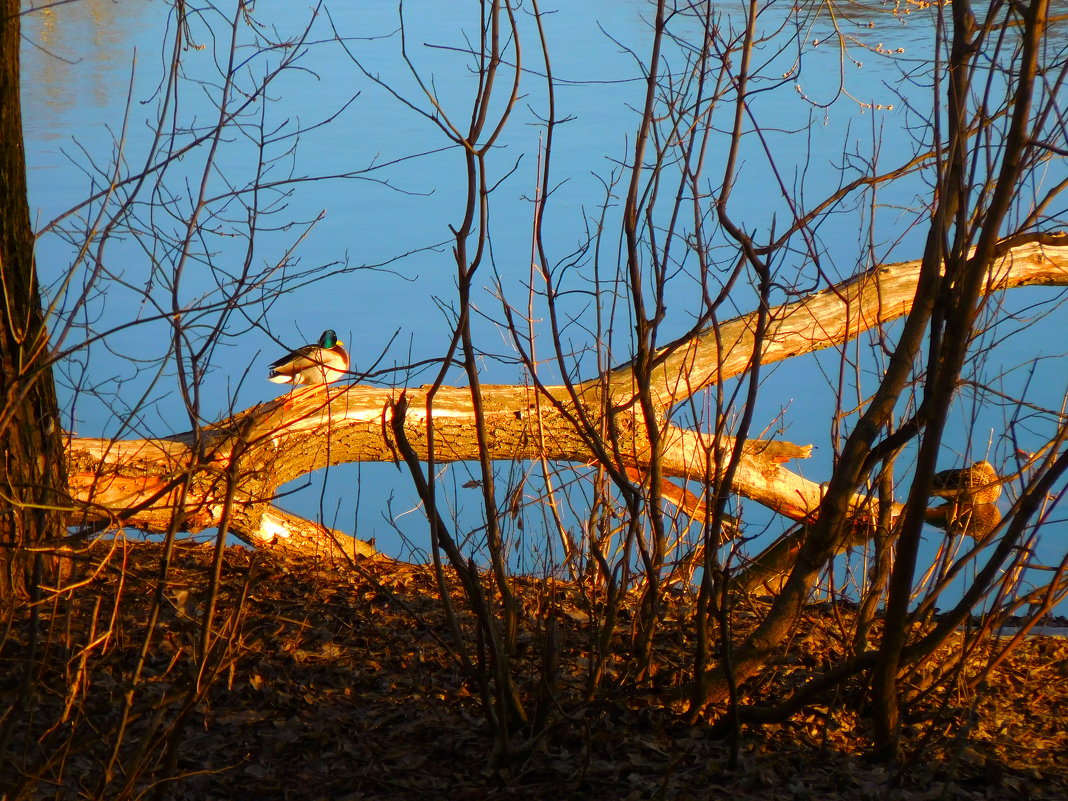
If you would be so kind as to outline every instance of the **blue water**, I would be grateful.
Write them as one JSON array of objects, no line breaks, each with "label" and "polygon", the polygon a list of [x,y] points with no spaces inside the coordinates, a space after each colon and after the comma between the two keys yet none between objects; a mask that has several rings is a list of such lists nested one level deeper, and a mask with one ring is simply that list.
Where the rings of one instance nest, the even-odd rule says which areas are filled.
[{"label": "blue water", "polygon": [[[42,279],[67,322],[57,343],[67,356],[58,375],[67,428],[88,436],[158,436],[191,428],[191,415],[205,423],[278,394],[264,379],[267,364],[290,346],[314,340],[325,326],[337,329],[361,371],[376,360],[380,370],[441,356],[452,328],[455,286],[449,227],[459,224],[464,180],[462,153],[442,136],[420,79],[448,118],[465,127],[476,80],[467,46],[478,33],[470,4],[405,2],[405,42],[419,81],[401,59],[398,8],[390,3],[337,4],[312,22],[306,45],[255,52],[252,42],[293,40],[312,16],[305,4],[260,2],[255,23],[237,22],[242,69],[238,95],[299,50],[292,68],[272,82],[265,103],[220,142],[205,182],[209,198],[253,181],[263,138],[270,180],[284,182],[259,198],[266,214],[250,246],[243,208],[218,200],[186,260],[156,234],[179,239],[195,210],[208,149],[201,146],[166,167],[168,196],[138,198],[136,224],[105,239],[99,269],[76,253],[81,230],[98,229],[125,193],[79,209],[40,236],[37,257]],[[730,213],[738,225],[763,237],[790,219],[780,182],[804,210],[857,173],[848,165],[874,160],[888,170],[924,147],[917,123],[929,114],[932,10],[897,16],[859,9],[831,24],[826,8],[791,20],[788,5],[771,3],[760,15],[760,29],[778,35],[753,53],[767,92],[753,96]],[[24,108],[31,202],[39,230],[111,180],[115,148],[121,147],[119,177],[136,172],[149,153],[175,21],[164,3],[85,1],[24,15]],[[616,270],[621,186],[606,200],[605,186],[629,158],[645,87],[638,62],[647,61],[651,4],[601,0],[543,11],[559,106],[544,234],[554,272],[572,293],[560,299],[563,313],[578,318],[564,333],[573,378],[593,375],[590,284],[596,266],[609,279]],[[486,350],[481,380],[512,384],[524,378],[501,326],[498,280],[513,306],[526,310],[532,212],[546,95],[533,20],[527,6],[518,13],[525,69],[518,102],[488,165],[494,188],[489,220],[491,250],[477,280],[475,339]],[[863,362],[863,383],[839,397],[837,349],[767,369],[753,432],[815,445],[813,459],[791,466],[817,482],[827,477],[833,453],[830,424],[838,406],[850,411],[873,389],[882,351],[866,337],[845,351]],[[375,542],[385,552],[406,557],[426,547],[426,526],[407,478],[389,464],[334,467],[287,491],[282,506]],[[845,205],[822,221],[815,231],[825,282],[872,265],[916,258],[923,244],[922,207],[931,193],[924,179],[912,177]],[[1009,394],[1027,387],[1029,401],[1056,411],[1065,402],[1064,313],[1056,310],[1016,337],[996,328],[985,340],[998,346],[968,375]],[[193,131],[214,121],[219,62],[227,57],[229,6],[198,11],[190,20],[180,95],[168,112]],[[973,409],[964,397],[948,433],[945,468],[985,455],[998,463],[1048,437],[1051,424],[1035,417],[1012,427],[1012,410],[989,404]],[[190,412],[178,389],[167,316],[173,300],[203,309],[186,315],[193,347],[220,329],[219,344],[198,362],[197,407]],[[669,283],[661,343],[684,333],[700,306],[693,262],[688,260]],[[270,299],[274,284],[252,290],[242,312],[213,307],[246,261],[256,270],[273,264],[272,282],[288,276],[283,295]],[[469,468],[449,467],[448,503],[460,529],[478,538],[480,493],[463,487]],[[540,514],[535,505],[522,533],[509,521],[520,563],[535,570],[546,561]],[[783,285],[823,285],[799,243],[776,266]],[[1064,515],[1056,515],[1040,536],[1042,559],[1055,562],[1063,556]],[[1059,295],[1052,289],[1016,291],[1003,302],[1031,318],[1031,304],[1051,304]],[[747,503],[756,550],[785,526]],[[705,171],[710,191],[722,175],[727,139],[721,135],[709,147]],[[430,382],[430,371],[403,370],[372,379],[398,385]],[[607,202],[607,234],[597,252],[580,253]],[[614,331],[612,364],[632,356],[623,316]],[[543,302],[536,302],[541,358],[551,355]],[[672,29],[691,41],[700,37],[700,24],[679,14]],[[743,283],[731,297],[739,313],[751,310],[753,294]],[[739,8],[727,7],[718,20],[723,29],[744,25]],[[686,78],[682,47],[671,49],[676,81]],[[712,242],[714,257],[729,263],[733,253],[721,238]],[[873,202],[879,211],[871,237],[860,224]],[[727,103],[713,118],[719,132],[732,125]],[[1048,187],[1068,174],[1056,161],[1044,177]],[[559,379],[558,367],[548,360],[538,374],[549,383]],[[68,314],[83,285],[90,288],[77,315]],[[1065,220],[1063,202],[1050,215]],[[1064,46],[1060,29],[1050,45]]]}]

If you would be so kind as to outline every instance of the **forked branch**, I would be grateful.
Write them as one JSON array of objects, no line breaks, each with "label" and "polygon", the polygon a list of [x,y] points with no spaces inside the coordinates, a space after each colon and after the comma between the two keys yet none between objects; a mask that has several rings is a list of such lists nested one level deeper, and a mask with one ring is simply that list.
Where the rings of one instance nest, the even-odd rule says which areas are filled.
[{"label": "forked branch", "polygon": [[[150,440],[111,441],[73,437],[68,440],[71,494],[79,507],[71,522],[164,531],[177,513],[183,530],[196,531],[219,524],[229,476],[238,475],[230,531],[252,543],[314,551],[329,532],[316,524],[296,525],[293,517],[271,505],[280,486],[314,470],[341,463],[397,460],[389,429],[392,407],[403,391],[411,401],[405,424],[408,442],[422,460],[428,458],[426,388],[393,389],[354,385],[334,388],[312,387],[253,407],[200,432],[204,456],[197,458],[192,433]],[[794,303],[774,308],[761,361],[775,361],[839,344],[908,312],[915,291],[918,262],[884,266]],[[492,460],[547,460],[586,464],[592,451],[576,426],[575,402],[564,387],[482,386],[485,449]],[[741,371],[751,358],[753,314],[721,324],[717,337],[709,330],[658,352],[652,392],[665,415],[673,404]],[[731,490],[796,521],[809,522],[820,504],[821,485],[786,469],[783,463],[808,456],[809,448],[785,442],[747,442]],[[601,382],[595,379],[580,384],[577,397],[588,420],[614,414],[622,470],[648,468],[652,456],[641,413],[636,409],[633,372],[624,365],[610,372],[610,398],[601,398]],[[1054,234],[1007,249],[993,265],[984,287],[987,293],[1028,285],[1068,285],[1068,235]],[[434,462],[477,461],[481,454],[469,389],[441,387],[434,392],[432,406]],[[704,483],[717,477],[707,475],[709,436],[668,424],[662,427],[662,474]],[[879,514],[870,498],[857,495],[852,508],[869,520]],[[179,487],[190,472],[194,478],[182,509],[176,508]],[[230,470],[233,459],[240,460],[239,470]]]}]

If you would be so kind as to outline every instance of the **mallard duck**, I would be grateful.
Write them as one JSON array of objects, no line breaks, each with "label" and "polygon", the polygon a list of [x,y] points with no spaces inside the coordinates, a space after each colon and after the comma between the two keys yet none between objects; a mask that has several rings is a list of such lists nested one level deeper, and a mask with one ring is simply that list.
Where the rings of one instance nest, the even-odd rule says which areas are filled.
[{"label": "mallard duck", "polygon": [[1001,521],[1002,515],[997,505],[992,503],[973,504],[964,502],[952,501],[927,510],[926,517],[927,521],[944,529],[951,535],[967,535],[981,544],[988,538]]},{"label": "mallard duck", "polygon": [[280,359],[271,364],[268,379],[273,382],[297,385],[327,384],[337,380],[345,374],[349,367],[349,357],[333,329],[327,329],[322,334],[317,344],[303,346],[292,351]]},{"label": "mallard duck", "polygon": [[994,467],[986,460],[973,463],[970,467],[947,470],[938,473],[933,477],[931,495],[953,500],[963,500],[975,505],[995,502],[1001,494],[1001,480]]}]

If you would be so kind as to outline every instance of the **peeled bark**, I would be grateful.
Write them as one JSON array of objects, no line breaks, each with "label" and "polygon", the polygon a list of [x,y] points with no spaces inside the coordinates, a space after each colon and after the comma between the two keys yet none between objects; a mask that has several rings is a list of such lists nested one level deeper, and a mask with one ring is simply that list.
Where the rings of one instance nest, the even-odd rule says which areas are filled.
[{"label": "peeled bark", "polygon": [[[196,531],[219,524],[230,475],[237,475],[230,531],[251,543],[308,552],[336,547],[321,527],[280,511],[271,503],[280,485],[325,466],[358,461],[395,461],[399,458],[390,433],[391,408],[403,390],[408,399],[405,434],[419,458],[427,458],[426,388],[388,389],[356,385],[345,387],[310,387],[254,407],[201,431],[202,457],[195,456],[192,433],[151,440],[111,441],[71,437],[68,448],[71,493],[81,508],[81,522],[163,531],[177,513],[183,530]],[[765,338],[765,362],[836,345],[910,311],[919,267],[918,261],[882,267],[800,301],[772,309],[772,326]],[[540,459],[585,464],[593,458],[590,446],[574,422],[579,412],[565,387],[487,386],[481,388],[489,455],[494,460]],[[716,348],[716,338],[707,331],[659,351],[655,395],[663,414],[686,396],[739,373],[750,362],[753,315],[746,315],[720,325],[721,354]],[[821,500],[821,485],[785,469],[784,462],[808,456],[809,448],[785,442],[748,441],[731,490],[796,521],[811,522]],[[596,379],[579,384],[575,391],[587,419],[600,420],[606,408],[613,408],[622,470],[649,467],[650,451],[639,409],[628,403],[634,374],[625,366],[610,374],[610,403],[601,397],[602,382]],[[1059,233],[1006,250],[986,281],[987,292],[1034,284],[1068,285],[1068,237]],[[436,462],[475,461],[480,457],[469,388],[443,388],[435,393],[432,414]],[[705,453],[714,444],[702,433],[665,424],[661,467],[665,476],[707,482]],[[879,510],[871,499],[857,495],[853,503],[858,524],[875,519]],[[174,508],[186,473],[194,476],[183,509]],[[357,548],[349,539],[346,550]]]}]

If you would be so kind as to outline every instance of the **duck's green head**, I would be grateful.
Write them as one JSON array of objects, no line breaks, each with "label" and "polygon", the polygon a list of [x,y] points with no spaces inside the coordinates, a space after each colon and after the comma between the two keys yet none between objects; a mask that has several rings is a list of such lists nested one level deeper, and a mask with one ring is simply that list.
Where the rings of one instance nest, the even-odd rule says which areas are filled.
[{"label": "duck's green head", "polygon": [[320,348],[329,349],[341,344],[340,340],[338,340],[336,333],[333,329],[328,329],[323,332],[318,343]]}]

